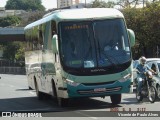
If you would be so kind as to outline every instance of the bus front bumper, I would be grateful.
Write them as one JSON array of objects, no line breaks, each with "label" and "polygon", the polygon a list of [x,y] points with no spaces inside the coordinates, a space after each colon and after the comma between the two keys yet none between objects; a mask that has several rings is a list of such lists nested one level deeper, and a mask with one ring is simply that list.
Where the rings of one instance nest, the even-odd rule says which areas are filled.
[{"label": "bus front bumper", "polygon": [[114,94],[129,93],[130,91],[131,79],[129,79],[124,82],[117,81],[113,82],[106,83],[95,85],[97,84],[80,84],[76,86],[75,86],[68,84],[67,83],[67,88],[68,96],[71,97],[97,97],[108,96],[112,94]]}]

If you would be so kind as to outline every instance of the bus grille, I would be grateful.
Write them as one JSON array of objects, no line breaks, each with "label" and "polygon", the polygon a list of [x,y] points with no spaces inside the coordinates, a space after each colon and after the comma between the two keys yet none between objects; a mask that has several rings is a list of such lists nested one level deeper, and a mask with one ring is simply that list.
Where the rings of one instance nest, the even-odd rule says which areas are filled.
[{"label": "bus grille", "polygon": [[104,85],[105,83],[105,85],[110,84],[112,84],[116,81],[110,81],[112,82],[108,82],[96,83],[82,83],[83,85],[90,86],[100,85]]},{"label": "bus grille", "polygon": [[80,94],[84,94],[82,95],[87,94],[93,94],[104,93],[117,92],[121,90],[123,88],[121,87],[115,87],[113,88],[105,88],[105,90],[101,91],[95,91],[94,89],[86,90],[80,90],[76,91]]}]

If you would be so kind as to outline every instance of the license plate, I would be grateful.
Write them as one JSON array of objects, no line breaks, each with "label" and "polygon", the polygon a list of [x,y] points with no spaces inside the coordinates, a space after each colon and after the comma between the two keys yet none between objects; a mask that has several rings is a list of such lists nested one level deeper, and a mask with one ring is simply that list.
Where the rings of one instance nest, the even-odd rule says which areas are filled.
[{"label": "license plate", "polygon": [[96,88],[95,87],[94,92],[102,92],[106,91],[106,88]]}]

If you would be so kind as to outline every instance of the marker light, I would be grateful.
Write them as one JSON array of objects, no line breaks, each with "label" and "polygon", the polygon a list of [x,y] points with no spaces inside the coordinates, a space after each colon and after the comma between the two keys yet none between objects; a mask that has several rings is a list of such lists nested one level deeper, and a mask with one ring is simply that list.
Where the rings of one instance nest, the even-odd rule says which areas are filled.
[{"label": "marker light", "polygon": [[66,81],[66,83],[70,85],[75,87],[81,84],[68,79],[64,80]]},{"label": "marker light", "polygon": [[124,82],[131,78],[131,74],[128,74],[126,75],[122,78],[119,80],[117,81],[121,82]]}]

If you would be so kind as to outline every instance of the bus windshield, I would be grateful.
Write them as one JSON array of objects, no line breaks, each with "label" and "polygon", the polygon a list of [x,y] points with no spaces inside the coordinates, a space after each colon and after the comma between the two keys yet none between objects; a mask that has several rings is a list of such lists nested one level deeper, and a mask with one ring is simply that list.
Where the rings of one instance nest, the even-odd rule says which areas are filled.
[{"label": "bus windshield", "polygon": [[61,22],[59,25],[59,34],[60,42],[59,40],[60,46],[60,53],[62,64],[69,69],[83,70],[88,69],[103,68],[103,71],[107,71],[105,69],[111,67],[109,68],[114,67],[114,68],[119,70],[120,72],[122,69],[122,64],[124,69],[125,64],[129,62],[131,57],[129,42],[128,38],[127,33],[123,19],[108,19],[106,20],[85,21],[81,22]]}]

